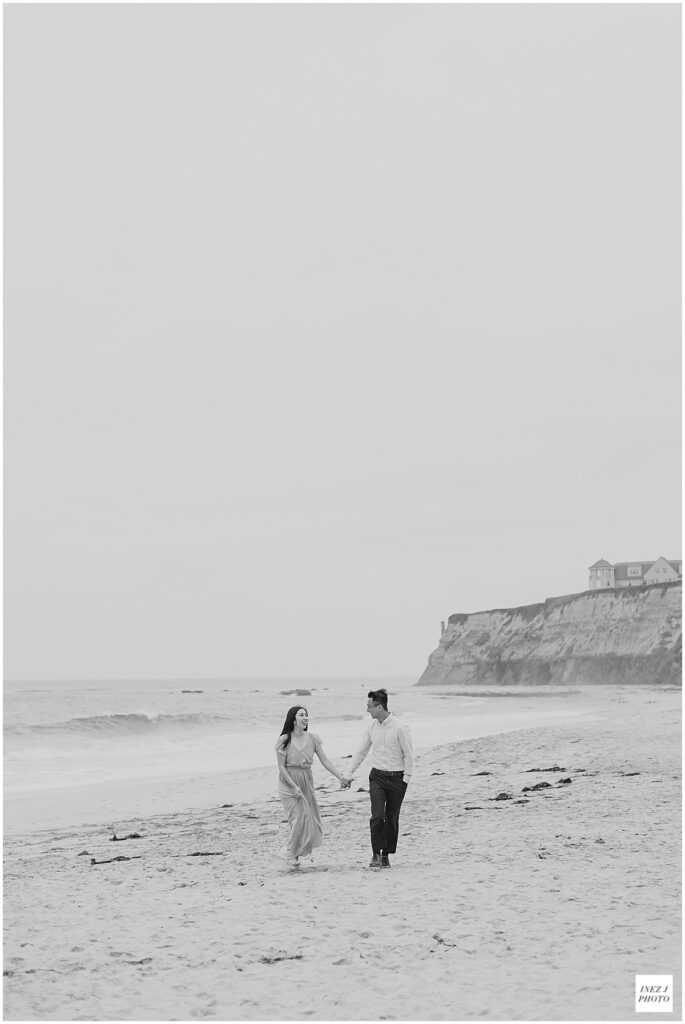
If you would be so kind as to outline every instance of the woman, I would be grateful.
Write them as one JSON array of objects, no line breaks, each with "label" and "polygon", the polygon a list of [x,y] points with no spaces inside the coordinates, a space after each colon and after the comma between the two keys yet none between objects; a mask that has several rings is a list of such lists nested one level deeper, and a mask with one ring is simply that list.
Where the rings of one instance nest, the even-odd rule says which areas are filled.
[{"label": "woman", "polygon": [[300,867],[299,858],[307,855],[322,844],[322,828],[319,810],[315,795],[311,768],[315,753],[324,767],[340,781],[342,788],[348,788],[348,782],[324,754],[320,737],[308,731],[308,711],[302,706],[294,706],[289,709],[276,746],[277,760],[279,771],[279,794],[288,818],[290,833],[286,849],[287,864],[293,871]]}]

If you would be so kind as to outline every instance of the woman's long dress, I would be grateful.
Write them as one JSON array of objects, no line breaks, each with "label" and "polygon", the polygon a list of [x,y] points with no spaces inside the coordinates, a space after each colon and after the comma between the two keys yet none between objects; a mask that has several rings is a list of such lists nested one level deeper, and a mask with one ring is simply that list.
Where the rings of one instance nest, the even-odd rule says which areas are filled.
[{"label": "woman's long dress", "polygon": [[291,740],[286,749],[286,768],[293,781],[302,791],[303,797],[296,797],[290,788],[279,775],[279,794],[287,816],[290,828],[290,833],[286,849],[288,858],[306,856],[322,844],[322,824],[318,805],[316,800],[311,767],[316,747],[316,738],[307,732],[304,746],[300,750]]}]

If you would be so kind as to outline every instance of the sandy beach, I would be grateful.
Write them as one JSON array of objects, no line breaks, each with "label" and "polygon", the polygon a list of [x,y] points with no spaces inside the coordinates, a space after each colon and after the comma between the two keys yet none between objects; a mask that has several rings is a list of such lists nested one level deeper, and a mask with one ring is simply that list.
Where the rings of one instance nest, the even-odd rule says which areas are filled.
[{"label": "sandy beach", "polygon": [[271,794],[244,789],[231,805],[163,813],[117,823],[119,843],[104,824],[15,833],[5,839],[5,940],[4,1019],[11,1020],[433,1020],[641,1020],[634,1010],[635,974],[673,974],[676,985],[673,1019],[681,1018],[681,879],[680,691],[638,688],[586,695],[599,712],[554,724],[446,744],[421,752],[402,813],[400,843],[391,871],[369,872],[367,777],[360,772],[348,794],[323,772],[317,782],[325,832],[324,846],[298,873],[287,873],[278,857],[287,832],[274,784]]}]

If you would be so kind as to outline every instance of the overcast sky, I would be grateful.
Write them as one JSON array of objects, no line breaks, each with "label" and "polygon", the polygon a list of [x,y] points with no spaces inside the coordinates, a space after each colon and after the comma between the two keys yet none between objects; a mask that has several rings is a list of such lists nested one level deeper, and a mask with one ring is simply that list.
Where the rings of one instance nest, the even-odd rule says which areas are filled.
[{"label": "overcast sky", "polygon": [[4,6],[5,114],[5,670],[9,678],[378,675],[420,675],[448,614],[531,603],[585,589],[591,562],[680,557],[680,6],[667,5],[33,5]]}]

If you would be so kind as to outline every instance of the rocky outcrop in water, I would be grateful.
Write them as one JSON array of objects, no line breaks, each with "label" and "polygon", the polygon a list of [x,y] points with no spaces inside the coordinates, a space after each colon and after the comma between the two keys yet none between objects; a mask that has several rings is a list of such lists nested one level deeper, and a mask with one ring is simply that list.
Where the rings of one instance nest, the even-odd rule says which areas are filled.
[{"label": "rocky outcrop in water", "polygon": [[682,581],[630,588],[598,590],[548,599],[542,603],[514,608],[451,615],[436,650],[431,655],[418,685],[455,684],[459,685],[626,684],[654,683],[680,686],[682,637]]}]

